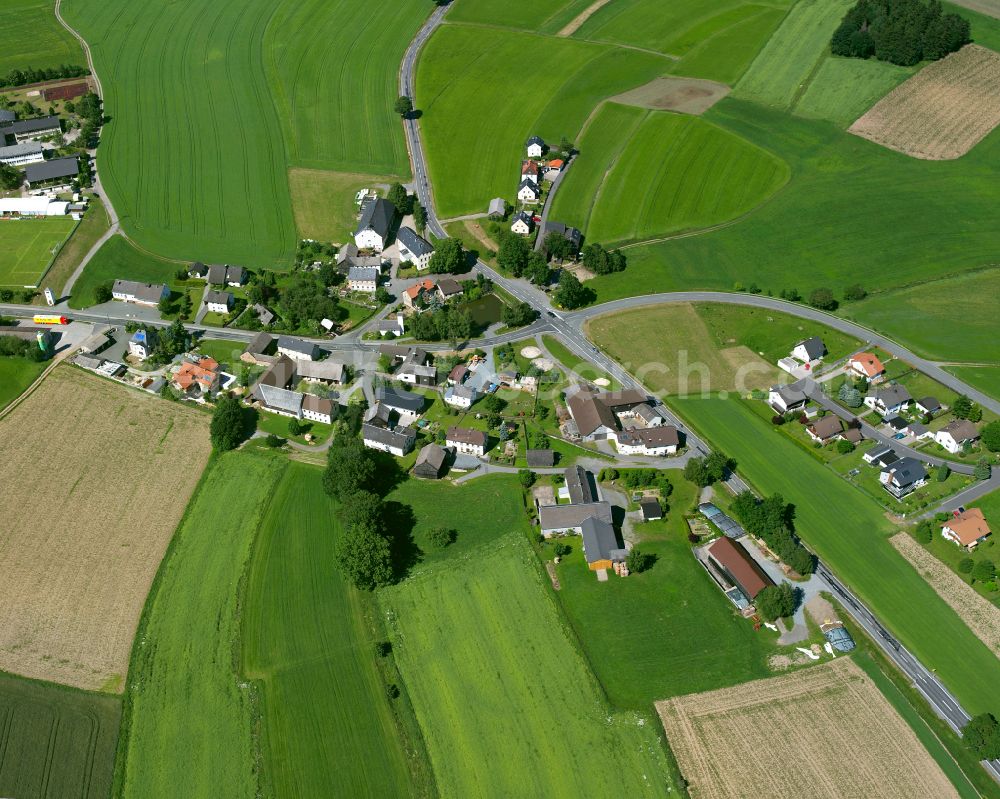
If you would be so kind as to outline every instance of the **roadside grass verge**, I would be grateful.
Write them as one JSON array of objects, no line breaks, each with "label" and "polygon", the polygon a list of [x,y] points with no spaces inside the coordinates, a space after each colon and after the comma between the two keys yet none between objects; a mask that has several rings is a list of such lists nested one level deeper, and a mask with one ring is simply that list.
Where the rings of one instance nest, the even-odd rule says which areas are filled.
[{"label": "roadside grass verge", "polygon": [[52,288],[57,298],[62,296],[67,281],[85,256],[109,228],[108,214],[101,200],[92,198],[87,211],[77,227],[58,253],[44,279],[43,284]]}]

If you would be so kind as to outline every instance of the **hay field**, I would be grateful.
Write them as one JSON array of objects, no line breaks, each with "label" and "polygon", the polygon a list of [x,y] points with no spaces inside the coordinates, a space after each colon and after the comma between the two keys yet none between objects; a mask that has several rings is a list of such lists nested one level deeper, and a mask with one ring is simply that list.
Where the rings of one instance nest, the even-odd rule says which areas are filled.
[{"label": "hay field", "polygon": [[852,133],[907,155],[924,160],[955,160],[968,152],[1000,123],[1000,53],[977,45],[968,45],[959,51],[929,65],[883,98],[849,128]]},{"label": "hay field", "polygon": [[913,799],[958,797],[954,788],[909,727],[874,684],[849,658],[840,659],[786,675],[711,692],[680,697],[657,703],[657,708],[693,799],[726,799],[737,796],[840,798],[861,795],[870,799]]},{"label": "hay field", "polygon": [[0,517],[5,521],[0,545],[0,669],[88,689],[121,690],[135,629],[151,582],[209,454],[208,416],[122,387],[69,367],[59,367],[15,410],[0,421]]},{"label": "hay field", "polygon": [[964,580],[907,534],[901,532],[889,539],[892,544],[920,573],[941,597],[982,641],[1000,657],[1000,609],[978,593]]}]

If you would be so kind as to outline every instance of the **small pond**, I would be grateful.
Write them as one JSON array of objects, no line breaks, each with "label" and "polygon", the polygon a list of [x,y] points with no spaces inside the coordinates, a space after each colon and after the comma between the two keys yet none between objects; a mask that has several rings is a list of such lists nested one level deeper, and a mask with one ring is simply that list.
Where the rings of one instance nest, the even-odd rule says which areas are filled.
[{"label": "small pond", "polygon": [[465,304],[463,308],[469,310],[476,325],[484,327],[501,321],[504,304],[497,296],[490,294],[473,301]]}]

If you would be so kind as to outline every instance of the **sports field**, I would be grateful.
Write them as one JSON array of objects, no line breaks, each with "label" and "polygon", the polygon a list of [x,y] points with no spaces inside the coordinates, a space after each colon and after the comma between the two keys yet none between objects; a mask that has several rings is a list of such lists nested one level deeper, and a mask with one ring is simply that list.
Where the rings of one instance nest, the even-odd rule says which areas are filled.
[{"label": "sports field", "polygon": [[606,706],[598,686],[564,626],[553,600],[546,594],[536,559],[522,533],[513,533],[456,558],[427,566],[398,586],[381,591],[378,599],[390,626],[393,649],[420,723],[441,796],[666,796],[671,789],[667,758],[650,721],[633,714],[613,714]]},{"label": "sports field", "polygon": [[[849,796],[895,799],[951,798],[960,796],[910,728],[873,683],[850,658],[842,658],[793,673],[718,691],[675,698],[657,706],[692,794],[702,799],[727,799],[734,796],[810,796],[832,799]],[[768,745],[762,748],[754,733],[766,730]]]},{"label": "sports field", "polygon": [[413,795],[406,752],[399,738],[383,680],[377,668],[374,641],[365,616],[372,599],[350,586],[331,555],[333,541],[340,535],[336,504],[323,492],[320,469],[293,462],[286,469],[262,519],[247,582],[245,612],[242,623],[242,663],[244,675],[259,682],[263,723],[263,761],[261,772],[267,795],[292,797],[329,795],[379,797]]},{"label": "sports field", "polygon": [[127,736],[116,770],[123,798],[171,795],[212,796],[223,786],[231,797],[253,797],[259,793],[253,737],[253,687],[239,676],[240,588],[260,518],[284,471],[285,460],[249,451],[239,451],[220,456],[210,464],[174,538],[150,596],[131,661],[122,732]]},{"label": "sports field", "polygon": [[[678,399],[671,403],[712,444],[736,459],[739,472],[762,493],[779,492],[796,507],[796,529],[804,541],[865,601],[895,635],[929,668],[934,669],[969,712],[998,711],[995,687],[1000,679],[1000,662],[893,547],[886,537],[893,531],[879,506],[779,433],[740,400]],[[815,501],[819,492],[823,502]]]},{"label": "sports field", "polygon": [[53,11],[54,4],[46,0],[5,0],[0,7],[0,28],[3,32],[3,50],[0,54],[0,75],[5,76],[12,70],[33,67],[39,69],[57,67],[64,64],[84,66],[86,62],[84,54],[78,43],[58,22]]},{"label": "sports field", "polygon": [[7,797],[77,797],[81,799],[103,799],[110,795],[121,707],[119,698],[82,692],[55,685],[0,674],[0,795]]},{"label": "sports field", "polygon": [[6,221],[0,222],[0,287],[36,287],[42,276],[77,223],[68,217],[49,219]]},{"label": "sports field", "polygon": [[[588,660],[613,706],[647,712],[655,701],[680,694],[710,690],[771,675],[766,658],[772,653],[774,636],[763,630],[755,632],[751,625],[734,613],[733,608],[692,554],[684,515],[697,503],[697,489],[678,475],[666,520],[644,523],[639,530],[642,550],[658,557],[650,571],[603,584],[584,566],[579,537],[567,539],[574,551],[556,567],[561,589],[555,594],[583,647]],[[607,618],[630,619],[627,624],[607,624]]]},{"label": "sports field", "polygon": [[[526,138],[536,134],[557,144],[564,135],[572,142],[599,101],[645,83],[665,73],[672,61],[654,54],[562,38],[540,39],[532,34],[495,28],[451,24],[440,27],[423,49],[416,74],[415,103],[422,111],[421,126],[438,214],[443,218],[485,210],[491,197],[514,198],[519,180],[518,170]],[[510,81],[497,79],[514,64],[529,61],[533,67],[529,90],[511,91]]]},{"label": "sports field", "polygon": [[150,585],[209,455],[208,415],[120,386],[65,364],[55,369],[28,398],[0,421],[0,518],[4,519],[4,545],[0,552],[0,669],[93,690],[122,691],[134,634]]},{"label": "sports field", "polygon": [[[712,226],[747,213],[769,197],[789,179],[788,166],[767,151],[697,117],[652,111],[641,117],[618,110],[619,106],[605,105],[580,143],[581,155],[573,165],[555,198],[552,216],[583,229],[590,240],[611,243],[645,239],[673,232]],[[617,128],[618,136],[608,135]]]},{"label": "sports field", "polygon": [[101,177],[129,235],[146,248],[163,256],[264,266],[289,264],[297,235],[286,169],[300,167],[380,174],[408,174],[406,154],[400,122],[392,110],[400,56],[430,8],[419,0],[372,4],[365,0],[224,2],[208,6],[160,0],[138,4],[117,0],[101,3],[67,0],[63,14],[93,45],[96,67],[106,83],[105,109],[112,118],[102,137]]}]

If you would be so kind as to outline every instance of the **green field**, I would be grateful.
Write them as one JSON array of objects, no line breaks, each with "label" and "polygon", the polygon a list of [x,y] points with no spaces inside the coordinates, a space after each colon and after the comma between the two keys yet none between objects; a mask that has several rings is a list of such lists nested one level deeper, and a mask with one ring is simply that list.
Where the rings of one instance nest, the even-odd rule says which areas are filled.
[{"label": "green field", "polygon": [[826,53],[830,37],[851,5],[850,0],[799,0],[735,87],[734,96],[785,109],[790,108],[822,56]]},{"label": "green field", "polygon": [[673,72],[731,83],[737,80],[780,22],[785,13],[786,2],[764,4],[733,0],[710,2],[703,0],[683,0],[665,5],[659,0],[617,0],[606,5],[591,16],[575,34],[576,38],[604,41],[645,48],[681,57]]},{"label": "green field", "polygon": [[800,96],[794,108],[794,114],[828,120],[846,128],[867,111],[872,105],[913,74],[917,69],[897,66],[885,62],[829,56],[825,59],[813,75],[806,89]]},{"label": "green field", "polygon": [[412,795],[406,754],[398,736],[383,681],[376,666],[374,643],[365,618],[371,599],[348,584],[331,556],[333,541],[340,533],[336,505],[321,488],[321,469],[294,462],[288,466],[263,516],[247,582],[242,645],[244,673],[260,685],[265,795],[294,797],[331,795],[380,797]]},{"label": "green field", "polygon": [[53,12],[53,3],[48,0],[5,0],[0,9],[0,29],[3,33],[3,50],[0,54],[0,76],[5,76],[13,69],[58,67],[63,64],[85,66],[85,56],[76,40],[58,22]]},{"label": "green field", "polygon": [[734,400],[678,399],[672,403],[712,444],[736,459],[739,471],[762,493],[778,492],[796,507],[796,529],[803,539],[859,597],[865,601],[895,635],[929,668],[934,669],[970,713],[1000,710],[995,686],[1000,683],[1000,662],[893,547],[886,538],[892,530],[879,507],[777,431],[742,402]]},{"label": "green field", "polygon": [[974,366],[957,367],[952,365],[945,368],[964,382],[1000,400],[1000,366],[988,366],[984,367]]},{"label": "green field", "polygon": [[667,758],[650,719],[611,712],[544,586],[537,562],[522,533],[512,533],[456,558],[423,567],[403,583],[380,592],[379,601],[390,626],[394,652],[416,712],[442,796],[664,796],[673,789]]},{"label": "green field", "polygon": [[535,2],[522,2],[499,4],[492,0],[464,0],[453,5],[448,13],[448,20],[456,22],[471,22],[552,33],[559,30],[589,6],[593,0],[539,0]]},{"label": "green field", "polygon": [[119,698],[78,691],[53,684],[24,679],[0,673],[0,795],[11,797],[78,797],[82,799],[102,799],[110,795],[121,708]]},{"label": "green field", "polygon": [[1000,364],[1000,342],[996,335],[997,298],[1000,294],[1000,269],[993,268],[954,276],[875,294],[844,310],[851,319],[881,332],[888,333],[921,355],[934,359]]},{"label": "green field", "polygon": [[352,240],[353,231],[357,224],[358,207],[354,199],[357,192],[364,188],[371,188],[376,184],[391,184],[397,181],[397,177],[386,175],[370,175],[306,169],[292,169],[288,173],[296,224],[300,236],[326,242],[344,243]]},{"label": "green field", "polygon": [[60,218],[10,221],[0,222],[0,287],[14,287],[37,286],[42,276],[77,223],[69,217]]},{"label": "green field", "polygon": [[[589,239],[609,243],[643,239],[678,231],[712,226],[747,213],[777,191],[790,177],[787,165],[763,149],[697,117],[649,111],[638,124],[632,108],[624,115],[616,105],[605,105],[580,143],[581,154],[570,170],[554,202],[552,216],[584,230]],[[607,135],[617,126],[619,137]]]},{"label": "green field", "polygon": [[223,785],[228,796],[256,796],[259,782],[253,739],[253,693],[238,673],[241,596],[239,587],[249,560],[258,523],[281,478],[286,461],[249,450],[224,455],[211,461],[165,558],[145,608],[130,663],[123,727],[124,743],[116,768],[117,795],[124,797],[177,796],[215,796]]},{"label": "green field", "polygon": [[[48,363],[38,363],[19,357],[0,357],[0,409],[5,407],[24,392],[44,370]],[[0,326],[0,336],[4,331]]]},{"label": "green field", "polygon": [[338,0],[221,2],[208,7],[162,0],[143,3],[69,0],[63,13],[92,44],[97,69],[105,81],[105,107],[112,120],[105,128],[100,161],[102,179],[128,234],[143,247],[163,256],[264,266],[290,263],[297,236],[286,169],[293,166],[378,174],[408,174],[407,157],[398,117],[392,112],[400,56],[430,8],[423,0],[371,4],[363,0]]},{"label": "green field", "polygon": [[[73,287],[68,306],[75,309],[86,308],[96,303],[95,291],[100,285],[116,279],[124,279],[171,284],[173,290],[182,290],[176,284],[175,275],[179,267],[186,264],[166,261],[138,250],[120,235],[114,235],[106,242],[86,266]],[[199,281],[199,299],[205,283]]]},{"label": "green field", "polygon": [[53,289],[57,296],[61,298],[64,286],[83,258],[107,231],[109,227],[108,215],[102,202],[93,198],[83,218],[59,252],[45,276],[44,285]]},{"label": "green field", "polygon": [[[651,570],[601,585],[585,567],[578,538],[569,539],[574,551],[556,567],[562,588],[556,595],[582,644],[588,660],[615,707],[649,711],[655,701],[672,696],[715,689],[772,675],[765,660],[774,650],[773,635],[763,630],[754,632],[752,624],[740,617],[693,555],[686,537],[689,530],[683,515],[697,503],[697,490],[692,484],[676,480],[667,519],[637,526],[642,549],[658,557]],[[628,619],[627,623],[608,623],[609,619]]]},{"label": "green field", "polygon": [[[441,27],[422,50],[416,77],[416,104],[422,111],[421,125],[438,214],[443,218],[485,210],[491,197],[515,198],[518,181],[518,166],[523,155],[525,139],[534,134],[557,143],[564,134],[572,142],[599,101],[663,75],[673,62],[658,55],[561,38],[540,39],[537,35],[496,28],[450,24]],[[511,64],[531,63],[531,75],[524,89],[511,90],[511,82],[522,80],[518,72],[511,72]]]}]

